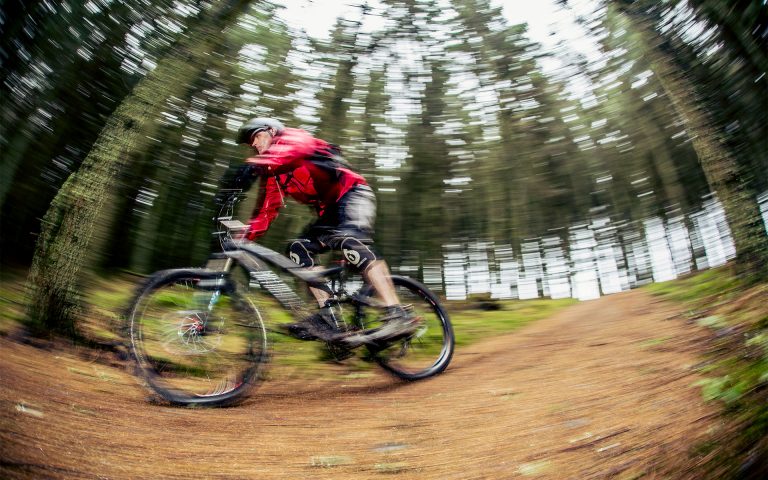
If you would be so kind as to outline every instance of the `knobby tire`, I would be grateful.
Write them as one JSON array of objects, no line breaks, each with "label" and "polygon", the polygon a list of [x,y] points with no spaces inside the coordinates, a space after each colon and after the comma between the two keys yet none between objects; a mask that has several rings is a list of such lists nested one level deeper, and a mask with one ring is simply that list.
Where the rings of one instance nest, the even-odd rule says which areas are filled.
[{"label": "knobby tire", "polygon": [[260,379],[262,366],[267,361],[267,338],[264,323],[259,311],[227,273],[201,269],[177,269],[157,272],[140,287],[129,308],[127,325],[130,347],[139,374],[150,388],[166,400],[177,405],[226,406],[237,404]]},{"label": "knobby tire", "polygon": [[[413,279],[401,276],[392,276],[392,280],[401,303],[412,310],[412,314],[421,320],[421,327],[410,337],[379,347],[369,347],[370,355],[384,370],[398,378],[409,381],[415,381],[431,377],[444,371],[450,363],[454,351],[455,339],[453,329],[447,311],[443,308],[438,299],[427,287]],[[368,286],[366,294],[370,296],[373,290]]]}]

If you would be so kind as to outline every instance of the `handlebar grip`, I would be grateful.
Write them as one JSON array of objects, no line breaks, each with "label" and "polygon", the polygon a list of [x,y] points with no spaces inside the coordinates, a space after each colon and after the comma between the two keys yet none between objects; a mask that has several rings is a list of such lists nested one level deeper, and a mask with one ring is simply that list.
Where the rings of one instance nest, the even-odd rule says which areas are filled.
[{"label": "handlebar grip", "polygon": [[219,222],[226,228],[231,231],[238,231],[246,230],[249,226],[238,220],[223,220]]}]

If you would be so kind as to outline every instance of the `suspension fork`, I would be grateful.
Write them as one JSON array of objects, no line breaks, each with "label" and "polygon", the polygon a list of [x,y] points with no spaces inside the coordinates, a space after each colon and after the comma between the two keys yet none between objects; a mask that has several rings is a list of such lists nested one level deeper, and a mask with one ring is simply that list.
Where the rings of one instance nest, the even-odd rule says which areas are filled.
[{"label": "suspension fork", "polygon": [[221,290],[217,288],[213,293],[209,302],[208,305],[207,309],[209,314],[212,312],[213,308],[218,301],[218,298],[219,300],[221,294]]},{"label": "suspension fork", "polygon": [[[207,306],[207,310],[209,314],[212,312],[214,307],[220,298],[225,275],[230,271],[234,260],[230,257],[226,257],[225,259],[217,258],[213,258],[209,260],[206,266],[209,268],[215,268],[221,271],[222,273],[215,281],[215,290],[213,290],[212,294]],[[213,263],[220,260],[224,260],[223,266],[221,263]]]}]

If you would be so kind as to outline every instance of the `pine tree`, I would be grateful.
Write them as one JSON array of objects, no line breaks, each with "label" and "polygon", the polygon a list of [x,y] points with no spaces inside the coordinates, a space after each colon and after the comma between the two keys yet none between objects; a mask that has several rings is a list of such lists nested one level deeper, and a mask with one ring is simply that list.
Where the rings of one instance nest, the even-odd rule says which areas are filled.
[{"label": "pine tree", "polygon": [[65,182],[42,221],[42,227],[29,277],[34,292],[28,313],[30,323],[43,332],[54,331],[72,336],[77,334],[75,321],[80,308],[78,281],[80,271],[90,258],[88,249],[98,215],[117,175],[123,167],[128,154],[136,144],[146,123],[162,105],[162,101],[184,87],[185,80],[196,76],[199,71],[209,65],[209,56],[219,43],[219,34],[224,27],[236,19],[249,2],[231,0],[217,3],[167,57],[162,60],[154,71],[141,81],[111,116],[79,170]]}]

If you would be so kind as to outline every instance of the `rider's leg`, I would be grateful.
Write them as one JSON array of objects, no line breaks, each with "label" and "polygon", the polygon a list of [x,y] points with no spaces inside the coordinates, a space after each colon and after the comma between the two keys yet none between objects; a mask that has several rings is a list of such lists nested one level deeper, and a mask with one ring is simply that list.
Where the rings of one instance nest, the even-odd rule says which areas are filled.
[{"label": "rider's leg", "polygon": [[331,245],[337,245],[349,262],[360,271],[367,284],[371,285],[385,306],[385,313],[379,318],[381,325],[374,329],[351,333],[340,340],[351,348],[364,344],[378,344],[409,336],[418,329],[419,321],[417,317],[413,316],[408,308],[400,304],[387,264],[384,260],[377,257],[369,241],[364,242],[355,237],[345,236],[340,242],[336,239],[331,239]]},{"label": "rider's leg", "polygon": [[[287,251],[288,257],[298,265],[315,271],[324,269],[323,267],[315,264],[314,256],[322,251],[328,249],[318,240],[313,238],[311,226],[304,232],[307,238],[303,238],[292,241],[288,246]],[[318,303],[319,307],[324,307],[326,301],[330,298],[330,294],[324,290],[316,288],[309,287],[310,292]]]},{"label": "rider's leg", "polygon": [[367,269],[362,272],[363,279],[375,289],[385,306],[394,306],[400,303],[395,291],[394,285],[391,279],[390,272],[386,261],[378,259],[372,262]]},{"label": "rider's leg", "polygon": [[400,301],[397,296],[388,265],[375,251],[373,244],[373,236],[376,213],[376,198],[369,186],[358,186],[351,190],[339,200],[337,215],[338,223],[334,228],[335,234],[322,241],[335,249],[341,250],[348,262],[358,269],[367,283],[372,286],[386,307],[397,307],[398,313],[392,313],[385,316],[389,318],[410,317],[400,306]]},{"label": "rider's leg", "polygon": [[373,247],[373,226],[376,215],[376,200],[372,190],[367,186],[360,185],[352,189],[343,196],[334,210],[327,212],[318,224],[328,227],[323,231],[319,232],[318,241],[334,250],[340,250],[349,263],[360,271],[365,281],[373,287],[386,307],[386,312],[381,318],[383,325],[371,331],[356,332],[346,336],[342,340],[352,347],[366,343],[376,343],[408,335],[418,328],[418,321],[399,303],[387,263],[378,257]]},{"label": "rider's leg", "polygon": [[[294,337],[304,340],[312,340],[318,338],[324,338],[328,333],[330,326],[333,322],[332,315],[325,307],[326,301],[330,298],[330,294],[324,290],[308,286],[309,291],[316,300],[320,309],[318,313],[302,319],[297,322],[280,326],[285,332]],[[324,267],[315,264],[314,255],[322,252],[328,248],[311,235],[311,227],[305,233],[308,238],[303,238],[295,240],[288,245],[287,254],[296,264],[311,270],[320,270]]]},{"label": "rider's leg", "polygon": [[359,239],[362,235],[354,236],[357,232],[347,230],[346,235],[332,238],[331,243],[344,254],[346,260],[360,272],[365,282],[372,286],[385,306],[393,306],[399,303],[386,261],[379,258],[370,241],[363,241]]},{"label": "rider's leg", "polygon": [[[325,290],[320,289],[309,286],[311,287],[308,287],[310,292],[316,300],[318,302],[318,306],[322,308],[326,305],[326,301],[330,298],[330,294]],[[324,269],[320,266],[310,267],[310,270],[315,270],[315,271]]]}]

